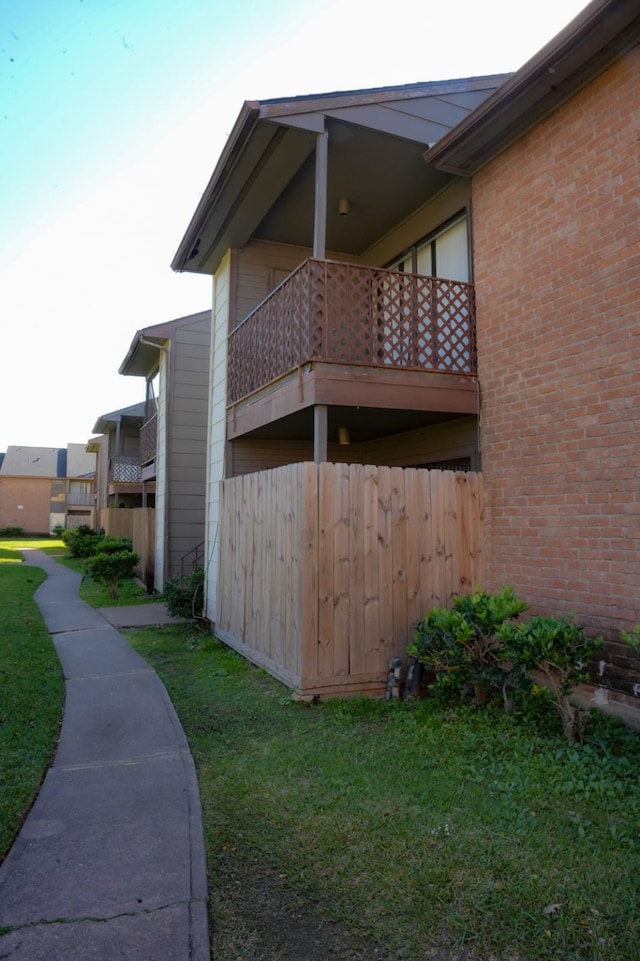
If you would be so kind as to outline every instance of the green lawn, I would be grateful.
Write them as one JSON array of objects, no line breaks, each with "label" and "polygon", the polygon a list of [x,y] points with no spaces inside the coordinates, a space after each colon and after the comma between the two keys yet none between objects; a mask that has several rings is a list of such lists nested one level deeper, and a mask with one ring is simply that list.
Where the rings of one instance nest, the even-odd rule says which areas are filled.
[{"label": "green lawn", "polygon": [[[22,557],[16,544],[26,546],[26,541],[15,542],[3,540],[0,544],[0,859],[5,856],[35,796],[54,753],[62,715],[64,692],[62,673],[55,649],[33,598],[33,593],[45,577],[41,570],[21,563]],[[40,542],[28,542],[34,546],[41,546]]]},{"label": "green lawn", "polygon": [[[463,707],[441,710],[431,701],[402,705],[358,699],[309,705],[292,703],[288,690],[217,642],[184,626],[129,632],[132,642],[163,678],[189,738],[199,774],[210,876],[212,948],[216,961],[313,961],[335,956],[424,961],[435,948],[459,948],[487,961],[640,961],[640,737],[602,718],[590,727],[590,742],[581,747],[568,746],[556,731],[543,734],[526,719]],[[43,578],[41,570],[22,564],[15,543],[1,541],[0,552],[0,857],[5,854],[39,787],[55,747],[63,703],[63,683],[57,656],[31,595]]]},{"label": "green lawn", "polygon": [[84,575],[79,592],[79,597],[94,608],[126,606],[150,603],[156,603],[163,599],[159,594],[149,595],[137,582],[132,579],[124,581],[121,585],[117,597],[113,598],[105,585],[98,583],[84,574],[86,559],[82,558],[70,558],[63,554],[55,559],[75,571]]},{"label": "green lawn", "polygon": [[359,699],[307,705],[293,703],[286,689],[212,639],[195,635],[187,626],[130,632],[130,639],[163,678],[189,738],[199,774],[211,882],[213,953],[217,961],[265,961],[296,956],[264,950],[270,939],[260,916],[266,904],[284,929],[295,917],[338,925],[343,937],[364,949],[347,956],[424,961],[429,949],[455,945],[486,959],[588,961],[640,960],[640,737],[603,719],[592,725],[592,744],[570,748],[555,731],[544,735],[524,720],[470,708],[438,710],[432,701],[401,705]]},{"label": "green lawn", "polygon": [[83,575],[79,593],[80,600],[85,601],[93,607],[120,607],[131,604],[152,604],[162,600],[160,594],[149,594],[133,579],[122,582],[117,597],[112,597],[107,587],[103,584],[99,584],[84,573],[87,558],[79,557],[68,557],[64,552],[65,548],[63,544],[63,551],[55,558],[58,562],[71,570]]},{"label": "green lawn", "polygon": [[54,537],[46,538],[33,538],[24,537],[20,538],[0,538],[0,563],[3,562],[21,563],[23,559],[22,550],[30,548],[38,549],[56,558],[64,556],[65,548],[63,542]]},{"label": "green lawn", "polygon": [[60,563],[84,576],[79,591],[79,597],[95,608],[134,605],[157,602],[162,599],[160,595],[150,595],[137,583],[133,579],[124,581],[121,586],[117,597],[113,598],[105,585],[99,584],[84,574],[86,558],[72,558],[67,555],[67,549],[62,541],[55,538],[38,539],[34,538],[20,538],[18,539],[0,539],[0,563],[4,560],[20,561],[22,548],[36,548],[43,551]]}]

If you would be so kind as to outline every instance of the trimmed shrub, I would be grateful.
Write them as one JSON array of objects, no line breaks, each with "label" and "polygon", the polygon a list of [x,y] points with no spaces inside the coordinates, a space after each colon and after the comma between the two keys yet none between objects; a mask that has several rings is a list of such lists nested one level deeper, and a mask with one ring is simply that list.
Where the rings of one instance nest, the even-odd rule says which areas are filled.
[{"label": "trimmed shrub", "polygon": [[493,595],[480,591],[464,596],[455,596],[452,609],[436,607],[431,609],[423,620],[417,624],[413,642],[407,653],[434,670],[437,675],[435,693],[445,694],[460,693],[465,689],[472,689],[476,703],[484,704],[491,692],[501,690],[506,701],[506,686],[514,666],[505,662],[497,631],[504,622],[527,610],[528,605],[518,599],[511,588],[505,587],[499,594]]},{"label": "trimmed shrub", "polygon": [[95,532],[92,528],[87,525],[82,525],[76,528],[66,529],[62,535],[62,539],[66,546],[70,557],[81,558],[85,558],[90,557],[97,553],[100,544],[104,538],[104,534]]},{"label": "trimmed shrub", "polygon": [[132,551],[123,550],[118,552],[110,553],[98,553],[88,559],[85,568],[86,574],[94,580],[107,586],[110,594],[114,599],[118,596],[120,584],[125,580],[133,577],[136,567],[140,560],[140,556]]},{"label": "trimmed shrub", "polygon": [[640,654],[640,625],[635,625],[630,632],[623,630],[620,633],[620,639],[627,644],[636,652]]},{"label": "trimmed shrub", "polygon": [[12,525],[0,528],[0,536],[5,537],[17,537],[21,536],[23,532],[23,528],[19,526],[10,526]]},{"label": "trimmed shrub", "polygon": [[108,554],[119,553],[123,551],[133,552],[133,543],[131,538],[123,536],[118,537],[104,536],[99,544],[99,554]]},{"label": "trimmed shrub", "polygon": [[163,592],[169,614],[178,617],[195,619],[202,616],[204,605],[204,568],[197,568],[189,574],[185,574],[178,578],[166,580]]},{"label": "trimmed shrub", "polygon": [[505,623],[498,629],[498,636],[504,648],[504,656],[510,659],[523,670],[540,672],[545,684],[551,692],[554,705],[562,721],[564,736],[570,741],[582,741],[586,714],[569,700],[576,683],[588,681],[588,665],[592,656],[603,644],[603,637],[589,638],[584,632],[583,628],[573,622],[571,617],[556,618],[548,616],[535,616],[523,624]]}]

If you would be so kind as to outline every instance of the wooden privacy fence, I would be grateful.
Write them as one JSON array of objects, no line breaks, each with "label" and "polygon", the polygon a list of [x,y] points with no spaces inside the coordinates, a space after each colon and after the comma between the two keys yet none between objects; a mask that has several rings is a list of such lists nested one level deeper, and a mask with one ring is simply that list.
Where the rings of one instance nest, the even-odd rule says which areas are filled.
[{"label": "wooden privacy fence", "polygon": [[155,543],[155,510],[151,508],[102,508],[100,512],[100,527],[104,529],[106,535],[116,537],[123,536],[131,538],[133,543],[133,550],[140,555],[140,562],[136,570],[136,575],[145,585],[148,590],[153,588],[154,578]]},{"label": "wooden privacy fence", "polygon": [[301,693],[321,695],[362,692],[382,692],[391,656],[404,656],[415,625],[432,605],[447,605],[455,593],[467,593],[484,582],[482,478],[480,474],[354,465],[300,463],[222,481],[216,631],[227,643]]}]

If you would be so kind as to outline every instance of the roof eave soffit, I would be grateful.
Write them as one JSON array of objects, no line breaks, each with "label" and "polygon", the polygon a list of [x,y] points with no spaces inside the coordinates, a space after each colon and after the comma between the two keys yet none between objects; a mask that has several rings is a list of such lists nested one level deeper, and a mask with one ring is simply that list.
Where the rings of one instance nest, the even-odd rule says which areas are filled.
[{"label": "roof eave soffit", "polygon": [[[364,92],[361,96],[316,98],[302,104],[298,101],[260,103],[255,112],[251,130],[233,150],[227,150],[225,166],[220,165],[217,179],[211,181],[206,211],[201,208],[197,228],[195,218],[183,241],[181,263],[174,262],[174,268],[201,273],[213,273],[227,249],[244,246],[285,188],[315,149],[317,135],[325,132],[328,120],[336,120],[356,128],[370,129],[395,139],[409,141],[426,147],[443,136],[504,80],[504,75],[424,86],[410,91],[386,91],[374,96]],[[191,251],[187,253],[186,236],[190,236]]]}]

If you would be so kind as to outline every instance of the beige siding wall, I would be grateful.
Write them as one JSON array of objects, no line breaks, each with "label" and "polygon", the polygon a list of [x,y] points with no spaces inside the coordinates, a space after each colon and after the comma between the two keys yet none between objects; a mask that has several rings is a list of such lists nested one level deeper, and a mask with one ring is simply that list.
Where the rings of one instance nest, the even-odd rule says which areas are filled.
[{"label": "beige siding wall", "polygon": [[96,476],[95,480],[96,502],[96,512],[107,507],[108,473],[109,447],[109,439],[107,435],[101,435],[100,440],[99,450],[96,456]]},{"label": "beige siding wall", "polygon": [[219,485],[225,475],[227,339],[230,305],[230,281],[232,252],[228,250],[213,279],[213,296],[210,374],[208,435],[206,527],[206,615],[210,621],[216,621],[216,594],[218,575],[217,537],[219,512]]},{"label": "beige siding wall", "polygon": [[163,591],[165,576],[165,562],[167,546],[167,522],[168,500],[167,469],[167,431],[168,373],[169,355],[167,351],[160,351],[158,388],[156,474],[155,527],[154,562],[154,588],[159,592]]},{"label": "beige siding wall", "polygon": [[87,452],[85,444],[76,444],[72,443],[67,445],[67,477],[72,478],[85,476],[95,471],[96,467],[96,454]]},{"label": "beige siding wall", "polygon": [[[433,426],[365,443],[346,446],[330,444],[328,450],[329,461],[336,463],[370,464],[380,466],[416,466],[440,461],[469,458],[471,469],[479,470],[480,465],[477,418],[469,416]],[[231,464],[227,473],[234,476],[277,467],[298,462],[313,460],[313,441],[256,440],[241,438],[232,442]]]},{"label": "beige siding wall", "polygon": [[244,249],[236,253],[232,274],[233,293],[232,318],[231,326],[235,326],[255,308],[267,295],[276,286],[307,257],[312,256],[309,248],[290,245],[282,245],[258,241],[250,241]]},{"label": "beige siding wall", "polygon": [[476,416],[467,416],[429,427],[399,435],[370,442],[362,447],[362,462],[393,467],[419,466],[430,463],[469,457],[472,470],[480,470],[479,457],[478,425]]},{"label": "beige siding wall", "polygon": [[460,180],[451,185],[401,223],[396,228],[365,251],[359,261],[370,266],[381,266],[387,264],[416,242],[435,230],[456,214],[464,210],[469,202],[471,193],[470,183],[465,180]]},{"label": "beige siding wall", "polygon": [[[180,327],[176,332],[171,355],[170,422],[169,432],[170,448],[167,462],[169,491],[168,534],[169,550],[166,569],[170,577],[179,576],[182,558],[205,539],[206,459],[209,382],[209,348],[211,337],[211,317]],[[186,570],[190,569],[191,559],[187,558]]]},{"label": "beige siding wall", "polygon": [[[249,242],[245,248],[235,253],[232,274],[232,327],[241,321],[280,283],[307,258],[312,256],[312,249],[300,246],[280,244],[254,240]],[[329,252],[326,258],[347,261],[357,261],[355,257],[335,252]]]}]

